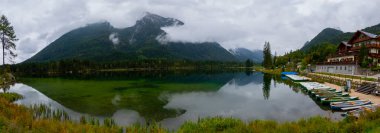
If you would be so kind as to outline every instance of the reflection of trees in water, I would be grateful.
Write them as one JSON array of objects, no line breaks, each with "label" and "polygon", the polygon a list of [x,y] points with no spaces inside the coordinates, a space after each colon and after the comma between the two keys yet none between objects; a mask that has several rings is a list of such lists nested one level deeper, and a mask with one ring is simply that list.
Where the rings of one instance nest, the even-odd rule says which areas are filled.
[{"label": "reflection of trees in water", "polygon": [[297,93],[301,91],[299,90],[302,90],[301,85],[294,82],[286,77],[277,76],[273,76],[273,78],[276,84],[277,83],[281,83],[287,85],[290,89],[291,87],[293,91]]},{"label": "reflection of trees in water", "polygon": [[248,77],[249,76],[253,74],[253,71],[250,69],[246,69],[245,73]]},{"label": "reflection of trees in water", "polygon": [[243,86],[251,83],[254,84],[262,84],[263,82],[263,73],[259,72],[255,72],[250,75],[249,76],[243,73],[239,73],[235,74],[233,79],[235,79],[231,81],[234,81],[230,83],[234,83],[239,86]]},{"label": "reflection of trees in water", "polygon": [[267,99],[265,100],[269,99],[270,93],[270,88],[272,79],[272,75],[270,74],[264,74],[263,82],[264,80],[262,91],[263,89],[263,93],[264,99]]}]

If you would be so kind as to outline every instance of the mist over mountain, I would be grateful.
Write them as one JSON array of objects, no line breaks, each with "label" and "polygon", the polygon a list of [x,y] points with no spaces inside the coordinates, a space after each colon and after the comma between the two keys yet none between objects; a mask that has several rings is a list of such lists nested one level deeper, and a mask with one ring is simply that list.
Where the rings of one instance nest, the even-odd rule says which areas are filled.
[{"label": "mist over mountain", "polygon": [[80,28],[75,29],[63,35],[32,57],[24,62],[36,62],[55,61],[65,59],[76,59],[103,62],[144,59],[163,59],[176,60],[181,59],[197,61],[238,61],[235,56],[215,42],[190,43],[186,42],[172,42],[166,38],[166,32],[161,29],[163,27],[185,25],[182,21],[176,19],[163,17],[155,14],[147,13],[144,17],[137,21],[134,26],[120,29],[114,27],[108,22],[103,22],[91,24]]},{"label": "mist over mountain", "polygon": [[256,63],[261,63],[263,60],[263,51],[261,50],[251,50],[244,48],[236,48],[234,49],[229,49],[229,52],[233,54],[237,59],[237,60],[242,62],[247,60],[248,59],[249,59]]}]

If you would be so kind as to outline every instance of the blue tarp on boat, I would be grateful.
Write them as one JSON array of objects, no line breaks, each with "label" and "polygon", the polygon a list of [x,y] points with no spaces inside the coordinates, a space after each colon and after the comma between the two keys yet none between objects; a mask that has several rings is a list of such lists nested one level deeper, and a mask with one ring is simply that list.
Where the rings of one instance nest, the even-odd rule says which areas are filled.
[{"label": "blue tarp on boat", "polygon": [[296,72],[281,72],[281,75],[298,75],[298,73]]}]

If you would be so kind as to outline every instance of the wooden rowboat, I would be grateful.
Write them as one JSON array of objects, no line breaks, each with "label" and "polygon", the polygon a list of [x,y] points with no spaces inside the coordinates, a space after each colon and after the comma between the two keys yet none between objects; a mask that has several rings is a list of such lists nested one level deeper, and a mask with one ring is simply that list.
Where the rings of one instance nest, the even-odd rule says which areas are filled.
[{"label": "wooden rowboat", "polygon": [[338,102],[334,102],[330,103],[330,106],[332,110],[342,110],[342,108],[348,108],[353,107],[366,105],[371,104],[371,101],[367,100],[353,100],[355,101],[350,101]]},{"label": "wooden rowboat", "polygon": [[333,97],[329,98],[322,98],[321,100],[322,104],[330,104],[332,102],[336,102],[349,101],[358,100],[358,97]]}]

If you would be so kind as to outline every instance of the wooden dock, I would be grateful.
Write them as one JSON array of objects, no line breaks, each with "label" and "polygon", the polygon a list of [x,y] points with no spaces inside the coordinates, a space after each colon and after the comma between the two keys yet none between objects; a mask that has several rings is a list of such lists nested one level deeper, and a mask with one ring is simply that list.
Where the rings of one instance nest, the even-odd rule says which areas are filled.
[{"label": "wooden dock", "polygon": [[295,75],[284,75],[286,76],[292,80],[295,81],[309,81],[309,78],[301,76]]}]

